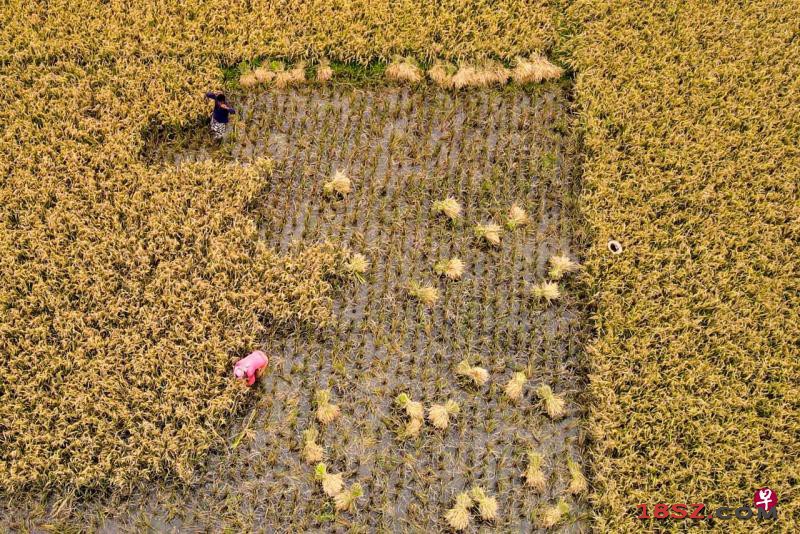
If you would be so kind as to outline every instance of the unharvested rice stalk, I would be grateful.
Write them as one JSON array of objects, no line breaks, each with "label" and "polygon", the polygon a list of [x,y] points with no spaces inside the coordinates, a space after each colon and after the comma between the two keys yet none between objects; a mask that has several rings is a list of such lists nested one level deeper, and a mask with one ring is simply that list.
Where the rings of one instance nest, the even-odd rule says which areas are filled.
[{"label": "unharvested rice stalk", "polygon": [[315,398],[315,402],[317,407],[316,412],[316,419],[322,424],[328,424],[335,420],[340,414],[340,410],[339,406],[330,403],[330,389],[322,389],[316,391]]},{"label": "unharvested rice stalk", "polygon": [[[592,322],[602,327],[587,349],[593,404],[588,413],[588,431],[594,436],[591,454],[592,495],[595,531],[628,532],[641,529],[641,521],[627,512],[631,502],[669,502],[678,487],[683,495],[702,495],[707,502],[728,502],[754,494],[751,458],[758,458],[760,480],[768,480],[771,487],[797,488],[796,450],[800,409],[797,403],[800,363],[796,355],[800,329],[797,282],[800,158],[796,143],[800,117],[796,4],[755,0],[742,3],[672,2],[661,4],[634,2],[622,8],[585,1],[572,3],[566,17],[583,29],[570,39],[571,65],[578,74],[574,95],[582,110],[588,157],[583,168],[582,210],[594,237],[586,245],[586,270],[596,304]],[[797,492],[779,504],[781,531],[800,532],[800,499]],[[606,119],[620,117],[613,127],[625,132],[624,150],[608,136]],[[753,531],[747,522],[727,521],[721,529]],[[609,238],[620,241],[626,251],[616,256],[606,248]],[[686,77],[697,77],[699,83],[675,84]],[[714,200],[713,217],[702,203]],[[681,230],[667,238],[665,228]],[[702,21],[702,31],[691,21]]]},{"label": "unharvested rice stalk", "polygon": [[542,299],[549,303],[560,298],[561,294],[557,283],[549,281],[544,281],[540,283],[534,284],[531,288],[531,293],[535,298]]},{"label": "unharvested rice stalk", "polygon": [[569,506],[562,498],[558,503],[558,504],[545,508],[541,513],[539,524],[543,528],[550,528],[558,524],[569,511]]},{"label": "unharvested rice stalk", "polygon": [[577,271],[580,267],[580,265],[572,261],[569,257],[561,255],[553,255],[549,259],[550,268],[548,272],[549,277],[554,280],[559,280],[566,274]]},{"label": "unharvested rice stalk", "polygon": [[324,449],[315,442],[318,436],[318,430],[311,428],[304,431],[303,436],[304,443],[303,452],[303,457],[305,462],[311,464],[315,464],[322,461],[324,458]]},{"label": "unharvested rice stalk", "polygon": [[445,277],[452,280],[456,280],[461,278],[464,270],[464,264],[462,260],[456,257],[445,260],[441,260],[434,265],[434,271],[437,275]]},{"label": "unharvested rice stalk", "polygon": [[359,253],[354,253],[344,265],[345,271],[357,279],[360,283],[364,283],[365,280],[364,275],[369,267],[369,262],[363,254]]},{"label": "unharvested rice stalk", "polygon": [[477,503],[480,515],[483,520],[490,521],[496,520],[499,507],[496,497],[491,496],[487,496],[485,490],[478,486],[474,486],[471,491],[470,494],[473,500]]},{"label": "unharvested rice stalk", "polygon": [[529,224],[529,217],[527,213],[521,208],[517,204],[513,204],[510,209],[507,217],[506,226],[508,229],[512,231],[521,226]]},{"label": "unharvested rice stalk", "polygon": [[331,180],[323,184],[323,193],[326,195],[332,195],[337,194],[341,196],[345,196],[351,192],[351,179],[341,170],[337,170]]},{"label": "unharvested rice stalk", "polygon": [[329,497],[334,497],[340,493],[344,485],[341,473],[334,474],[328,473],[326,463],[319,463],[315,468],[315,480],[320,482],[324,493]]},{"label": "unharvested rice stalk", "polygon": [[450,415],[457,415],[460,411],[460,407],[454,400],[449,400],[443,405],[434,404],[430,408],[428,417],[434,427],[438,429],[445,429],[448,427]]},{"label": "unharvested rice stalk", "polygon": [[553,392],[549,385],[543,384],[535,391],[542,401],[543,406],[546,412],[551,419],[558,419],[564,416],[565,412],[565,401]]},{"label": "unharvested rice stalk", "polygon": [[414,83],[420,82],[423,78],[423,74],[421,70],[417,65],[412,58],[407,57],[403,58],[396,57],[387,67],[385,72],[386,78],[396,81]]},{"label": "unharvested rice stalk", "polygon": [[448,217],[452,221],[456,221],[460,216],[462,212],[461,204],[453,197],[447,197],[445,200],[434,202],[432,209],[435,214],[443,214]]},{"label": "unharvested rice stalk", "polygon": [[256,75],[252,71],[248,71],[240,76],[239,81],[239,85],[245,89],[253,87],[259,83]]},{"label": "unharvested rice stalk", "polygon": [[474,235],[478,238],[493,246],[499,246],[501,241],[500,237],[502,230],[499,225],[492,223],[488,223],[484,224],[477,224],[474,229]]},{"label": "unharvested rice stalk", "polygon": [[439,290],[433,286],[423,286],[413,281],[409,286],[409,294],[427,307],[433,306],[439,300]]},{"label": "unharvested rice stalk", "polygon": [[337,511],[343,511],[354,512],[356,503],[357,500],[364,495],[362,486],[358,483],[353,483],[348,491],[342,491],[334,496],[335,507]]},{"label": "unharvested rice stalk", "polygon": [[583,473],[579,464],[571,458],[567,458],[567,462],[568,470],[570,474],[570,482],[567,492],[574,495],[585,492],[588,486],[587,480]]},{"label": "unharvested rice stalk", "polygon": [[524,372],[516,372],[507,383],[504,389],[506,396],[511,400],[515,402],[519,401],[522,397],[527,378]]},{"label": "unharvested rice stalk", "polygon": [[544,493],[546,486],[546,481],[545,476],[542,470],[543,458],[540,453],[533,451],[528,451],[527,456],[528,464],[525,473],[525,479],[526,485],[532,488],[539,493]]},{"label": "unharvested rice stalk", "polygon": [[450,528],[456,531],[461,531],[466,529],[469,525],[471,521],[471,516],[469,511],[473,504],[472,500],[468,492],[463,492],[457,495],[454,507],[447,511],[445,515],[445,518]]},{"label": "unharvested rice stalk", "polygon": [[259,67],[254,70],[253,73],[257,82],[260,84],[265,84],[271,82],[275,76],[274,72],[264,67]]},{"label": "unharvested rice stalk", "polygon": [[305,62],[298,62],[292,69],[283,71],[277,72],[274,78],[274,83],[276,87],[281,88],[302,84],[305,80]]},{"label": "unharvested rice stalk", "polygon": [[322,83],[327,82],[332,79],[333,75],[333,70],[330,65],[330,63],[327,59],[323,59],[317,67],[316,72],[316,81]]},{"label": "unharvested rice stalk", "polygon": [[450,63],[438,61],[427,71],[427,75],[431,80],[435,84],[441,88],[445,89],[449,89],[453,87],[453,76],[457,71],[457,67]]},{"label": "unharvested rice stalk", "polygon": [[535,54],[526,59],[520,57],[516,58],[516,64],[511,74],[514,81],[521,84],[532,83],[539,83],[543,81],[560,78],[563,74],[563,69],[553,64],[546,58]]},{"label": "unharvested rice stalk", "polygon": [[467,377],[473,381],[475,385],[482,386],[489,380],[489,374],[487,370],[478,366],[470,366],[467,360],[462,360],[457,365],[455,369],[455,374]]},{"label": "unharvested rice stalk", "polygon": [[424,419],[424,408],[421,402],[412,401],[406,393],[401,393],[396,397],[396,401],[399,406],[406,411],[406,414],[413,419]]}]

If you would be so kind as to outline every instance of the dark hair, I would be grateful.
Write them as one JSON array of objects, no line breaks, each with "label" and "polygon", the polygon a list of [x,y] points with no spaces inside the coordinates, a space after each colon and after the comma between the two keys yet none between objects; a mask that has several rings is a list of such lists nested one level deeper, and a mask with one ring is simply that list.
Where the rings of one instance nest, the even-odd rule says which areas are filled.
[{"label": "dark hair", "polygon": [[216,96],[216,100],[223,103],[226,102],[226,98],[224,94],[221,93]]}]

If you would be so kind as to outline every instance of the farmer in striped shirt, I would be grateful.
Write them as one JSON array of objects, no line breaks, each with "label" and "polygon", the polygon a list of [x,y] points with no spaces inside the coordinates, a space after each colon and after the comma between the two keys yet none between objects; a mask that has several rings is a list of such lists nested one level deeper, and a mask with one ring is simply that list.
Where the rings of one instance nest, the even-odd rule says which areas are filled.
[{"label": "farmer in striped shirt", "polygon": [[215,140],[220,140],[226,132],[229,119],[229,115],[234,114],[235,110],[227,105],[224,93],[208,92],[205,97],[214,100],[214,109],[211,117],[211,121],[210,125],[212,134]]}]

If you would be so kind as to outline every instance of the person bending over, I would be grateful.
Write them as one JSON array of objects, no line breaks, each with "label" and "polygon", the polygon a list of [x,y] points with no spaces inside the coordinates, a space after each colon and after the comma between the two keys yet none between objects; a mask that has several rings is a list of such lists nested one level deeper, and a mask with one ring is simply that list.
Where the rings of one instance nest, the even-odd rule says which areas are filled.
[{"label": "person bending over", "polygon": [[214,100],[214,109],[211,116],[210,128],[214,139],[219,140],[223,138],[227,130],[230,115],[236,111],[227,104],[225,95],[221,92],[207,92],[206,98]]}]

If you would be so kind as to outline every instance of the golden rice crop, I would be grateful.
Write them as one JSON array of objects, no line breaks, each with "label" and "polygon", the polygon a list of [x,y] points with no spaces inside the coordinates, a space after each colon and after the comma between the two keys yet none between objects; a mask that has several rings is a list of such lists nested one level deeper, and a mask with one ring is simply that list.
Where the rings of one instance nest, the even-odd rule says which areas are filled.
[{"label": "golden rice crop", "polygon": [[[750,500],[756,486],[751,461],[757,458],[759,480],[788,493],[779,506],[781,529],[797,532],[800,520],[796,467],[798,424],[798,381],[800,362],[795,356],[799,335],[797,277],[798,240],[790,222],[800,218],[796,184],[800,183],[800,158],[795,137],[800,121],[797,79],[800,65],[795,5],[759,0],[739,4],[695,2],[633,3],[617,6],[582,0],[572,3],[566,14],[576,30],[567,47],[572,69],[576,72],[576,100],[585,130],[582,210],[593,237],[587,248],[585,264],[599,333],[588,349],[591,404],[588,426],[593,440],[589,470],[598,531],[632,531],[642,527],[629,512],[631,502],[681,502],[700,495],[709,508]],[[626,254],[613,255],[606,247],[611,238],[624,244]],[[749,532],[751,524],[733,521],[724,528]]]}]

